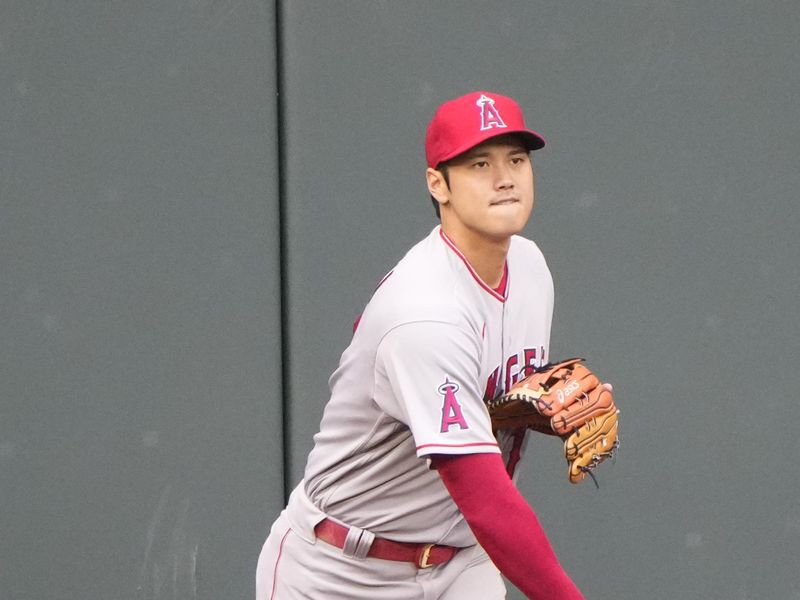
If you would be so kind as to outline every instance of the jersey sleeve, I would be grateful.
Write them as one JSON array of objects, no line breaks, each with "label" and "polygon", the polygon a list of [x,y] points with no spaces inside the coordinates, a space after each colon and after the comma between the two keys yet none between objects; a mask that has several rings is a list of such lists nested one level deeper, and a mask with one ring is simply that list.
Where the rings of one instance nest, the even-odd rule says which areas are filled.
[{"label": "jersey sleeve", "polygon": [[374,400],[384,412],[406,425],[412,433],[418,457],[436,454],[501,453],[492,431],[490,419],[483,401],[482,387],[479,383],[481,340],[459,326],[449,323],[426,321],[404,324],[391,330],[379,344],[376,359],[376,376]]}]

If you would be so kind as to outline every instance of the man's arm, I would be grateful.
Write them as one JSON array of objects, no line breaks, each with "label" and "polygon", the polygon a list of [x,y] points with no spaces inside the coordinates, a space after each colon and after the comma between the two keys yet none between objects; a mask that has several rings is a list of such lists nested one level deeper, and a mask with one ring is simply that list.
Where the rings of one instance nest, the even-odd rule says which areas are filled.
[{"label": "man's arm", "polygon": [[583,596],[561,566],[535,514],[508,476],[501,456],[497,454],[469,454],[465,455],[436,455],[432,457],[432,466],[437,469],[452,498],[461,511],[478,541],[501,572],[531,600],[584,600]]}]

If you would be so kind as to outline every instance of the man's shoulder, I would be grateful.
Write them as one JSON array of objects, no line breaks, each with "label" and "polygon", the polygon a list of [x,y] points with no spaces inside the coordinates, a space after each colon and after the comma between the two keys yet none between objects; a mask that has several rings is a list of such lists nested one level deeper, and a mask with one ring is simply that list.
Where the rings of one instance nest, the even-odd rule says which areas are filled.
[{"label": "man's shoulder", "polygon": [[447,286],[451,267],[439,234],[439,226],[427,236],[411,247],[391,271],[391,277],[386,279],[383,286],[387,285],[392,288],[406,288],[416,296],[422,296],[433,293],[442,285]]},{"label": "man's shoulder", "polygon": [[513,283],[512,289],[518,291],[530,288],[539,289],[548,288],[552,290],[553,284],[552,277],[546,260],[538,245],[532,240],[519,236],[513,236],[509,250],[508,263]]},{"label": "man's shoulder", "polygon": [[370,300],[365,313],[379,321],[386,327],[391,327],[404,323],[423,321],[435,321],[461,324],[466,316],[462,306],[464,296],[456,292],[461,281],[439,236],[438,226],[431,234],[413,246],[384,278]]},{"label": "man's shoulder", "polygon": [[509,249],[509,257],[513,259],[517,257],[524,259],[544,262],[545,258],[537,243],[530,239],[517,234],[511,237],[511,243]]}]

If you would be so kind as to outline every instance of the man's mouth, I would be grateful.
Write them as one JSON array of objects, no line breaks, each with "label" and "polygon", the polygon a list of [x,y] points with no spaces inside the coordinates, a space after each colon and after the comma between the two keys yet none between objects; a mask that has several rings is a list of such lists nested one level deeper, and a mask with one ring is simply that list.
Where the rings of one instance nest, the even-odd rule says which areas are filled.
[{"label": "man's mouth", "polygon": [[494,201],[489,204],[492,206],[500,206],[504,205],[511,204],[518,202],[518,198],[505,198]]}]

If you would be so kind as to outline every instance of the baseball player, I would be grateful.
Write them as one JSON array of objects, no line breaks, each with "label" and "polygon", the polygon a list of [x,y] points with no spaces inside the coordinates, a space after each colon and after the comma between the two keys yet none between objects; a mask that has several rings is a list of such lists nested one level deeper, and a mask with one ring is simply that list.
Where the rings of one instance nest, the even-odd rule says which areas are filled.
[{"label": "baseball player", "polygon": [[330,380],[331,394],[303,476],[265,542],[257,567],[257,600],[334,599],[391,600],[495,600],[507,596],[500,571],[530,599],[573,600],[584,598],[560,565],[533,511],[517,490],[511,478],[525,444],[526,433],[493,433],[485,402],[507,391],[530,368],[547,363],[553,304],[553,279],[536,244],[517,235],[527,223],[534,203],[534,177],[530,153],[546,145],[541,135],[526,127],[520,106],[509,97],[480,90],[444,103],[436,112],[426,132],[427,185],[441,222],[384,277],[357,323],[352,340]]}]

